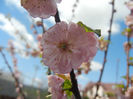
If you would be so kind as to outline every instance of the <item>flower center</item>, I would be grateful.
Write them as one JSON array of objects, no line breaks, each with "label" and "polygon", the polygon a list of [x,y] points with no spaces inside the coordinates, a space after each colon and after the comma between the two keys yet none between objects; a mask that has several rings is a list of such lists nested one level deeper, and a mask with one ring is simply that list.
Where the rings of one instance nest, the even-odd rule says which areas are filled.
[{"label": "flower center", "polygon": [[62,51],[70,51],[69,46],[70,45],[66,42],[61,42],[60,44],[59,42],[58,48]]}]

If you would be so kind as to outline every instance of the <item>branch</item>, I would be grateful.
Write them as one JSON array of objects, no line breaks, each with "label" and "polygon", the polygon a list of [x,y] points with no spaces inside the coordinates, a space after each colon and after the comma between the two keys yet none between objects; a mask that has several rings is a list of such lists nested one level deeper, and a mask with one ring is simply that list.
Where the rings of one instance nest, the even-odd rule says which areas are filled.
[{"label": "branch", "polygon": [[53,17],[55,17],[55,21],[56,23],[61,22],[59,15],[58,9],[57,12],[55,16]]},{"label": "branch", "polygon": [[[109,43],[108,42],[107,49],[106,51],[105,49],[104,56],[104,60],[102,65],[103,69],[102,67],[100,75],[98,82],[97,81],[97,86],[95,98],[98,96],[98,91],[102,78],[105,67],[106,62],[107,60],[107,56],[109,47]],[[112,27],[114,16],[114,14],[116,11],[114,7],[115,7],[115,0],[112,0],[111,5],[112,3],[112,12],[111,16],[109,29],[108,32],[109,36],[108,34],[108,41],[112,40],[111,39]]]},{"label": "branch", "polygon": [[72,85],[71,91],[72,91],[76,99],[81,99],[80,93],[78,87],[78,85],[74,72],[73,68],[72,71],[71,70],[70,74]]},{"label": "branch", "polygon": [[[129,62],[129,57],[130,49],[129,49],[126,54],[127,60],[127,71],[126,75],[127,85],[127,89],[129,86],[129,82],[130,84],[129,79],[129,65],[130,67]],[[130,45],[129,46],[130,43],[130,35],[128,35],[127,39],[127,43],[129,47]]]},{"label": "branch", "polygon": [[13,71],[7,60],[5,55],[2,51],[1,49],[0,52],[5,62],[5,63],[7,66],[11,74],[15,81],[15,85],[16,89],[18,86],[20,90],[19,92],[22,96],[22,99],[26,99],[21,87],[20,86],[19,80],[18,80],[13,72]]},{"label": "branch", "polygon": [[[128,49],[126,54],[127,62],[127,72],[126,74],[127,86],[128,89],[130,81],[128,80],[130,80],[129,73],[129,68],[130,70],[129,66],[130,68],[129,59],[130,49],[131,49],[130,45],[130,41],[131,33],[128,33],[127,38],[127,42],[129,49],[129,51]],[[131,10],[130,15],[132,15],[132,11]],[[132,26],[130,26],[128,27],[132,29]],[[131,1],[132,1],[133,0],[131,0]]]},{"label": "branch", "polygon": [[43,19],[41,19],[42,25],[42,29],[44,34],[45,32],[46,31],[43,23]]}]

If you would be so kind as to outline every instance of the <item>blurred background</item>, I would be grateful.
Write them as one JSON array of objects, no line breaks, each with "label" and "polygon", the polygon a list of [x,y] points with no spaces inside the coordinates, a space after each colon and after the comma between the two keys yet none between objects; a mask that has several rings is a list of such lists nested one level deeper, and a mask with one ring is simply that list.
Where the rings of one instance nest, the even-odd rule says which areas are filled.
[{"label": "blurred background", "polygon": [[[1,0],[0,5],[0,49],[4,54],[15,75],[19,79],[20,85],[19,86],[23,88],[25,94],[27,95],[28,99],[47,99],[45,96],[49,94],[48,91],[48,84],[47,75],[49,72],[48,67],[43,65],[41,61],[41,56],[40,52],[41,48],[39,48],[40,41],[39,36],[46,30],[55,24],[53,17],[48,18],[43,20],[39,18],[35,18],[31,17],[27,11],[22,7],[19,0]],[[112,92],[115,90],[114,87],[117,84],[126,84],[126,80],[124,78],[126,74],[126,56],[123,45],[127,40],[126,36],[122,35],[122,31],[127,27],[124,22],[125,18],[130,12],[125,5],[126,0],[116,0],[116,4],[115,7],[117,12],[114,17],[113,29],[107,59],[107,61],[102,80],[101,90],[106,90],[106,92],[110,92],[109,95],[112,95]],[[70,22],[71,21],[76,22],[81,21],[88,26],[94,29],[101,29],[102,38],[107,39],[110,19],[111,15],[111,5],[109,4],[111,0],[80,0],[77,3],[76,0],[63,0],[58,6],[59,13],[62,21]],[[89,72],[85,73],[83,71],[82,75],[77,76],[79,85],[81,90],[83,90],[83,93],[87,93],[91,94],[95,89],[95,84],[98,80],[103,61],[104,51],[99,49],[96,55],[90,64],[91,64]],[[14,79],[6,63],[1,53],[0,55],[0,99],[15,99],[17,96],[17,91]],[[130,76],[133,76],[133,68],[130,68]],[[133,51],[129,52],[133,54]],[[92,91],[87,91],[91,89]]]}]

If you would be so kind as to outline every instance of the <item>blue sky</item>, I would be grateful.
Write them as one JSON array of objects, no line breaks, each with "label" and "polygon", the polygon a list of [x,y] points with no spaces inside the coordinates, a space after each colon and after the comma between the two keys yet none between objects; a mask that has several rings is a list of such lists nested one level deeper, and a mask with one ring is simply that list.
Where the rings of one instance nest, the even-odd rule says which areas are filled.
[{"label": "blue sky", "polygon": [[[124,18],[129,12],[128,10],[123,3],[128,0],[123,0],[125,1],[120,1],[116,3],[117,12],[115,16],[115,19],[113,27],[113,34],[111,38],[111,43],[110,43],[106,66],[104,74],[102,81],[105,82],[115,82],[116,80],[116,72],[117,60],[119,60],[119,73],[118,82],[125,81],[120,77],[126,74],[126,56],[123,48],[123,44],[126,40],[125,36],[121,35],[121,33],[126,26],[125,26],[124,22]],[[92,28],[101,28],[102,30],[102,34],[106,39],[107,35],[107,31],[109,26],[110,12],[111,14],[110,8],[112,7],[108,4],[107,0],[89,0],[87,1],[88,5],[87,6],[85,2],[80,2],[77,8],[76,9],[75,16],[76,16],[72,21],[76,22],[81,21],[82,21]],[[31,41],[29,42],[36,43],[35,39],[34,38],[32,39],[32,31],[30,28],[31,23],[29,15],[24,9],[20,7],[19,2],[19,0],[1,0],[0,7],[0,26],[1,27],[5,24],[7,24],[5,20],[1,20],[2,15],[5,15],[10,14],[12,18],[18,22],[22,25],[25,26],[25,31],[23,30],[23,32],[29,33],[31,38],[31,39],[27,38],[27,39]],[[47,82],[45,72],[46,74],[47,67],[42,66],[40,62],[41,59],[37,58],[31,58],[33,57],[26,58],[22,57],[19,55],[17,55],[18,61],[19,70],[24,74],[27,76],[26,83],[31,83],[30,81],[33,76],[35,72],[35,67],[38,66],[39,70],[36,77],[39,79],[43,79],[44,83]],[[71,12],[73,3],[74,3],[74,0],[70,1],[71,0],[62,0],[64,1],[60,4],[58,6],[61,17],[61,19],[68,22],[71,18],[72,14]],[[21,43],[21,48],[24,44],[13,35],[15,34],[9,33],[10,28],[8,26],[6,30],[1,30],[2,29],[0,27],[0,36],[2,39],[0,39],[0,46],[4,46],[7,47],[8,41],[9,39],[13,39],[16,42]],[[100,72],[98,71],[91,71],[88,75],[84,74],[81,76],[79,78],[80,83],[84,85],[90,81],[94,81],[95,83],[98,79]],[[103,52],[99,50],[93,61],[97,62],[101,64],[103,61]],[[47,28],[53,24],[54,24],[53,18],[51,18],[47,20],[45,18],[44,22]],[[4,67],[6,72],[8,70],[1,56],[0,57],[0,69]],[[4,52],[8,58],[10,64],[12,65],[11,57],[5,50]],[[15,25],[17,29],[22,29],[22,28],[23,27]],[[133,74],[133,68],[131,68],[130,73]],[[88,13],[84,12],[83,12],[86,8]],[[41,33],[40,29],[37,30]],[[15,23],[16,21],[14,21],[14,25]],[[86,5],[87,7],[84,6]],[[37,20],[39,19],[34,19]]]}]

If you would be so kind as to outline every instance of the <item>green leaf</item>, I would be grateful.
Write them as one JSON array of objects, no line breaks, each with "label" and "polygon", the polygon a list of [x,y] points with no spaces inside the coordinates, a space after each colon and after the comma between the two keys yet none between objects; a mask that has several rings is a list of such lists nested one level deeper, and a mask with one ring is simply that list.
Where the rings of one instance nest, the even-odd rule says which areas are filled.
[{"label": "green leaf", "polygon": [[130,32],[132,32],[132,29],[130,28],[126,28],[125,31],[129,33]]},{"label": "green leaf", "polygon": [[52,94],[50,94],[45,97],[47,98],[51,98],[52,96]]},{"label": "green leaf", "polygon": [[72,84],[70,80],[66,79],[62,85],[62,89],[64,90],[67,95],[68,99],[71,99],[72,94],[73,95],[72,91],[69,90],[72,88]]},{"label": "green leaf", "polygon": [[58,74],[56,73],[57,76],[65,80],[68,79],[69,79],[66,75],[62,74]]},{"label": "green leaf", "polygon": [[105,94],[109,97],[114,97],[116,95],[114,93],[110,92],[105,92]]},{"label": "green leaf", "polygon": [[101,35],[100,40],[104,40],[104,37],[102,36]]},{"label": "green leaf", "polygon": [[105,40],[106,42],[111,43],[111,41],[107,40]]},{"label": "green leaf", "polygon": [[120,88],[124,88],[126,87],[122,84],[118,84],[117,86],[116,84],[116,87]]},{"label": "green leaf", "polygon": [[129,60],[132,61],[133,61],[133,57],[130,57]]},{"label": "green leaf", "polygon": [[71,99],[72,94],[73,95],[72,91],[67,90],[64,92],[66,92],[68,99]]},{"label": "green leaf", "polygon": [[39,57],[42,58],[42,54],[40,54]]},{"label": "green leaf", "polygon": [[126,76],[122,76],[120,77],[126,80],[127,77]]},{"label": "green leaf", "polygon": [[95,29],[97,30],[93,30],[95,34],[96,33],[100,38],[101,34],[101,30],[99,29]]},{"label": "green leaf", "polygon": [[122,35],[125,35],[125,32],[128,32],[129,33],[133,31],[129,28],[128,28],[124,29],[124,31],[122,33]]},{"label": "green leaf", "polygon": [[100,38],[101,35],[101,30],[100,29],[96,29],[94,30],[91,28],[87,26],[80,21],[77,23],[77,24],[84,28],[86,32],[92,32],[96,33]]},{"label": "green leaf", "polygon": [[125,35],[125,31],[124,31],[120,34]]},{"label": "green leaf", "polygon": [[66,79],[62,85],[63,90],[70,90],[72,87],[72,82],[71,84],[70,80]]},{"label": "green leaf", "polygon": [[129,65],[133,66],[133,57],[129,57]]}]

